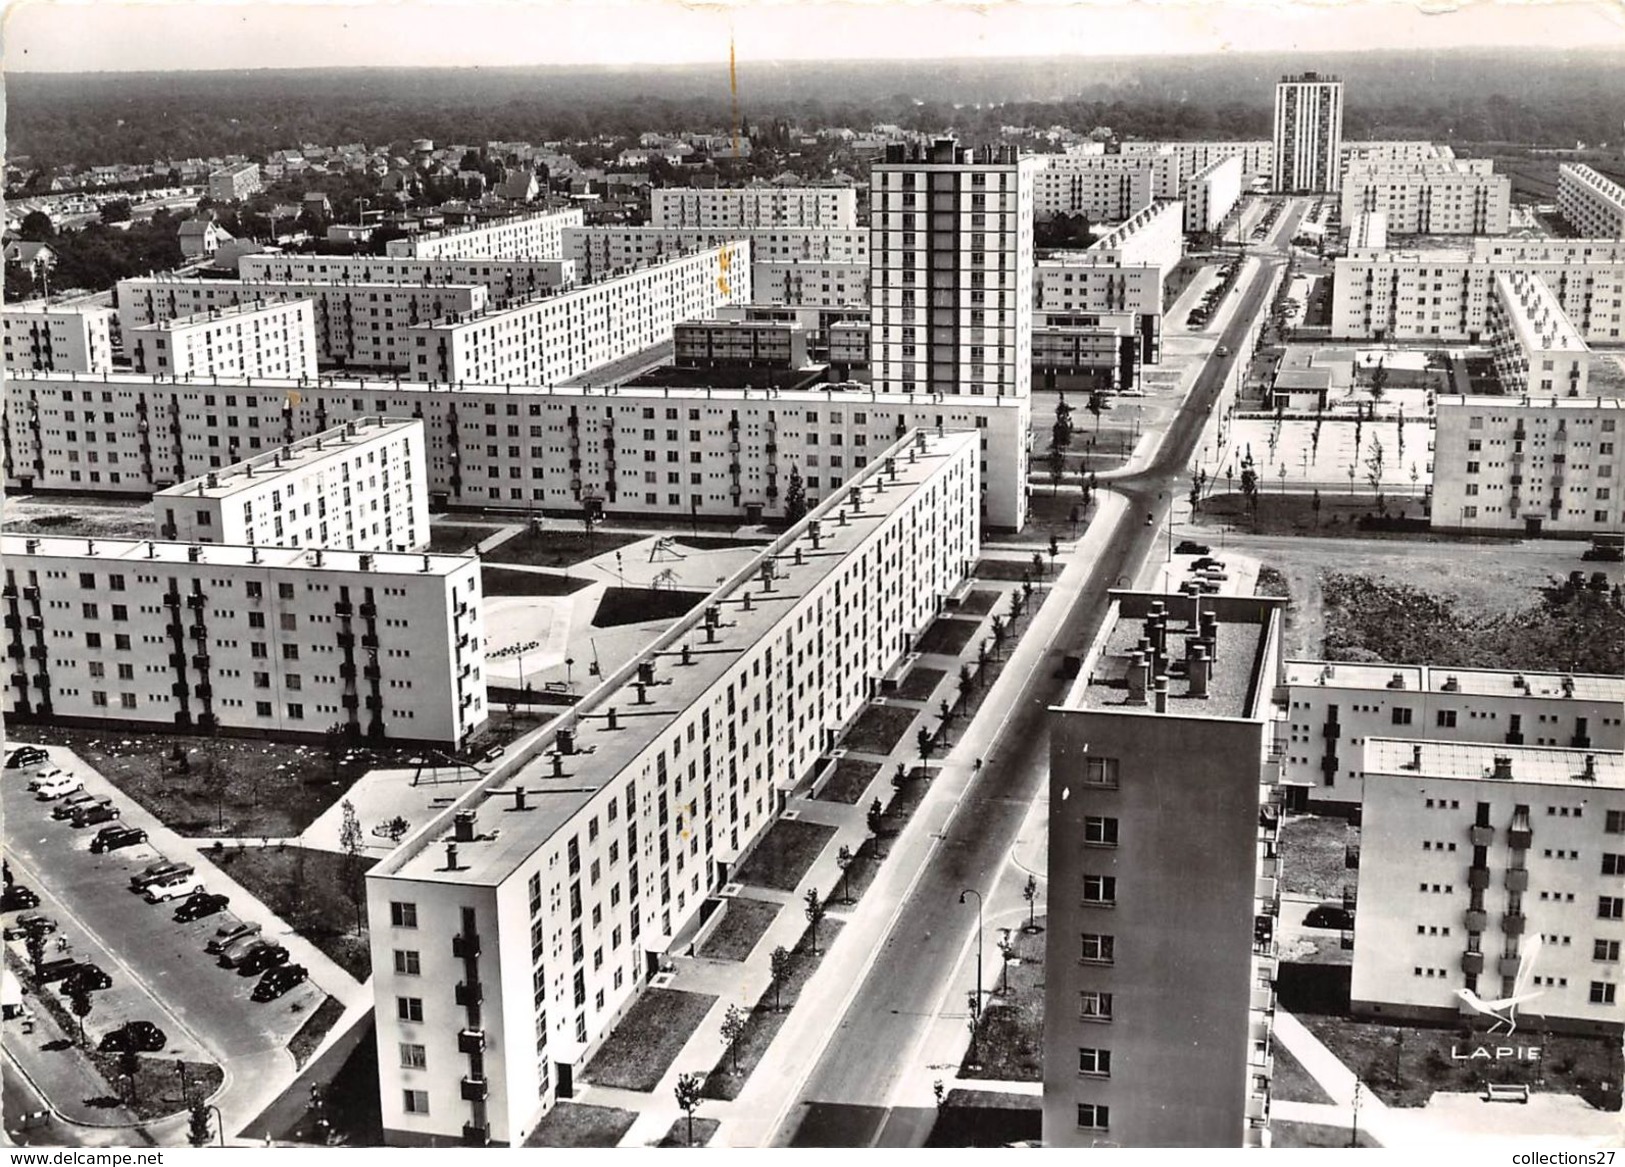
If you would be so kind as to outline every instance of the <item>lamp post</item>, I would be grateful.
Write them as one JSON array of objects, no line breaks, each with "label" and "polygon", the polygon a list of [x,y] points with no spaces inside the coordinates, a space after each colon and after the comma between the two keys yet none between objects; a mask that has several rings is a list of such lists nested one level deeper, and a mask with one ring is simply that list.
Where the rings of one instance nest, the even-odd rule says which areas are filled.
[{"label": "lamp post", "polygon": [[206,1108],[213,1111],[215,1115],[218,1144],[222,1148],[226,1146],[224,1139],[224,1124],[223,1115],[220,1109],[217,1105],[210,1103],[205,1103]]},{"label": "lamp post", "polygon": [[982,977],[983,955],[982,923],[983,917],[983,903],[981,894],[973,889],[965,889],[960,892],[959,901],[961,905],[965,904],[967,895],[976,897],[978,915],[977,938],[977,969],[976,1000],[979,1006],[982,999],[983,982]]}]

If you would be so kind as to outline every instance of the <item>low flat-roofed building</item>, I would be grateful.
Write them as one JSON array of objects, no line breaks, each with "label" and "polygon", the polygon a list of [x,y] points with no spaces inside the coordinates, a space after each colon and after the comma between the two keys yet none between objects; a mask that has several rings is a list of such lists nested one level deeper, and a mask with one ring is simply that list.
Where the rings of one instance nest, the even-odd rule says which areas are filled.
[{"label": "low flat-roofed building", "polygon": [[674,338],[674,363],[680,367],[706,367],[718,365],[739,365],[799,370],[808,364],[809,331],[798,321],[712,319],[678,323]]},{"label": "low flat-roofed building", "polygon": [[1592,238],[1625,239],[1625,187],[1588,165],[1576,163],[1564,163],[1559,166],[1558,210],[1579,235]]},{"label": "low flat-roofed building", "polygon": [[1050,710],[1049,868],[1045,990],[1043,1140],[1048,1147],[1268,1146],[1279,874],[1272,697],[1280,665],[1285,600],[1261,597],[1189,597],[1113,591],[1105,621],[1064,701]]},{"label": "low flat-roofed building", "polygon": [[979,547],[975,432],[915,433],[882,450],[877,460],[780,537],[626,665],[367,873],[383,1127],[389,1145],[522,1144],[557,1097],[570,1096],[584,1064],[631,1008],[667,953],[685,941],[758,840],[973,566]]},{"label": "low flat-roofed building", "polygon": [[366,416],[156,493],[153,499],[158,538],[179,542],[409,552],[427,546],[430,534],[423,426],[419,419]]},{"label": "low flat-roofed building", "polygon": [[1387,235],[1387,215],[1383,210],[1361,211],[1348,226],[1349,233],[1348,248],[1352,250],[1382,250],[1388,246]]},{"label": "low flat-roofed building", "polygon": [[123,331],[124,348],[136,372],[188,379],[222,376],[297,378],[316,376],[318,360],[314,301],[307,299],[268,299],[210,309],[204,312],[133,325]]},{"label": "low flat-roofed building", "polygon": [[1556,295],[1535,275],[1521,271],[1496,272],[1490,315],[1490,339],[1496,371],[1503,390],[1510,394],[1577,397],[1587,393],[1591,356],[1589,348],[1567,317]]},{"label": "low flat-roofed building", "polygon": [[4,367],[10,369],[96,373],[112,370],[111,326],[116,316],[111,309],[92,306],[53,306],[43,303],[6,305],[3,313]]},{"label": "low flat-roofed building", "polygon": [[258,163],[242,162],[217,170],[209,175],[207,185],[209,198],[218,202],[235,202],[246,198],[262,189],[261,175]]},{"label": "low flat-roofed building", "polygon": [[[1359,888],[1350,997],[1353,1014],[1396,1022],[1471,1023],[1476,1030],[1513,1022],[1491,1045],[1539,1047],[1546,1031],[1621,1035],[1625,990],[1621,959],[1625,924],[1625,756],[1611,751],[1372,738],[1365,742]],[[1521,1068],[1538,1073],[1539,1049]],[[1457,1044],[1470,1050],[1485,1042],[1465,1039]]]},{"label": "low flat-roofed building", "polygon": [[471,557],[7,535],[0,538],[5,566],[4,604],[9,668],[3,706],[8,721],[62,723],[114,728],[124,724],[322,739],[335,726],[359,738],[460,745],[486,721],[479,561]]}]

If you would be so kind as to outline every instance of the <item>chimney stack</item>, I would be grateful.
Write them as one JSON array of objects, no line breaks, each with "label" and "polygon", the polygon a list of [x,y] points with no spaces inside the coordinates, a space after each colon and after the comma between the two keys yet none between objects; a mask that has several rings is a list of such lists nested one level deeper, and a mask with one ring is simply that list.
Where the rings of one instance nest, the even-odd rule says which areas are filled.
[{"label": "chimney stack", "polygon": [[557,752],[564,755],[570,755],[576,753],[573,729],[560,729],[557,733],[555,741]]},{"label": "chimney stack", "polygon": [[1154,679],[1155,711],[1160,714],[1166,713],[1168,696],[1168,678],[1166,674],[1159,673]]},{"label": "chimney stack", "polygon": [[612,706],[606,710],[607,729],[614,730],[618,729],[618,717],[616,708]]},{"label": "chimney stack", "polygon": [[1128,690],[1129,694],[1127,704],[1134,706],[1146,705],[1147,680],[1149,671],[1146,652],[1142,649],[1136,649],[1131,655],[1127,676]]},{"label": "chimney stack", "polygon": [[1587,754],[1585,758],[1583,774],[1582,775],[1583,780],[1592,782],[1596,781],[1596,758],[1594,754]]},{"label": "chimney stack", "polygon": [[1208,660],[1205,646],[1198,643],[1192,648],[1188,658],[1189,695],[1193,698],[1205,700],[1208,696],[1208,688],[1210,664]]},{"label": "chimney stack", "polygon": [[467,809],[454,813],[454,838],[456,842],[470,842],[474,840],[474,826],[476,817],[475,812]]},{"label": "chimney stack", "polygon": [[552,777],[563,777],[564,773],[563,766],[563,755],[556,752],[552,755]]},{"label": "chimney stack", "polygon": [[514,788],[514,805],[513,809],[517,811],[522,811],[527,809],[526,802],[526,791],[525,787],[521,785]]},{"label": "chimney stack", "polygon": [[1512,779],[1512,760],[1510,755],[1494,755],[1492,777],[1499,779]]},{"label": "chimney stack", "polygon": [[447,842],[446,847],[446,869],[454,871],[459,869],[458,858],[458,845],[454,842]]}]

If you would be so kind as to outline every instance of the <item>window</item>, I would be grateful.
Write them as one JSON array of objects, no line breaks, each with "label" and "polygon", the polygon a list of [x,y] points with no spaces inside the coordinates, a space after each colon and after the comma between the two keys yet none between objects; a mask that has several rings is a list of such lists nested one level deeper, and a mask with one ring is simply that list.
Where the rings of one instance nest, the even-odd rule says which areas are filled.
[{"label": "window", "polygon": [[1112,1017],[1112,993],[1085,991],[1080,993],[1080,1019],[1095,1021],[1110,1021]]},{"label": "window", "polygon": [[1108,964],[1114,961],[1114,936],[1105,934],[1082,934],[1080,960],[1086,962]]},{"label": "window", "polygon": [[1077,1108],[1077,1124],[1080,1129],[1103,1130],[1109,1127],[1109,1109],[1107,1105],[1088,1103],[1078,1103]]},{"label": "window", "polygon": [[1115,847],[1118,843],[1118,820],[1110,817],[1086,816],[1084,823],[1084,840],[1087,845],[1110,847]]},{"label": "window", "polygon": [[1085,904],[1104,905],[1109,906],[1115,904],[1116,894],[1116,877],[1085,875],[1083,879],[1083,899]]},{"label": "window", "polygon": [[422,1090],[406,1089],[403,1093],[403,1110],[409,1114],[429,1114],[428,1095],[427,1091]]},{"label": "window", "polygon": [[[399,1043],[400,1063],[403,1068],[420,1070],[426,1068],[426,1054],[424,1045],[409,1043]],[[414,1093],[408,1090],[408,1094]]]},{"label": "window", "polygon": [[1598,918],[1618,920],[1625,919],[1625,897],[1616,897],[1604,896],[1598,898]]},{"label": "window", "polygon": [[416,907],[415,903],[403,902],[391,902],[390,910],[392,927],[416,928],[418,924]]},{"label": "window", "polygon": [[415,976],[420,975],[420,955],[418,951],[412,950],[394,950],[394,966],[396,974]]},{"label": "window", "polygon": [[1086,760],[1084,779],[1085,784],[1116,789],[1118,786],[1118,760],[1114,758],[1091,758]]},{"label": "window", "polygon": [[397,997],[397,1016],[400,1021],[419,1022],[423,1021],[422,999],[413,997]]},{"label": "window", "polygon": [[1109,1077],[1111,1070],[1111,1051],[1091,1048],[1079,1048],[1079,1067],[1078,1072],[1082,1074]]},{"label": "window", "polygon": [[1590,1004],[1600,1004],[1613,1005],[1616,1000],[1616,985],[1611,982],[1590,982],[1589,999]]},{"label": "window", "polygon": [[1618,940],[1594,939],[1593,960],[1612,962],[1618,962],[1620,958],[1621,942]]},{"label": "window", "polygon": [[1604,832],[1612,834],[1625,834],[1625,810],[1608,810],[1605,815]]},{"label": "window", "polygon": [[1412,724],[1413,711],[1407,707],[1395,707],[1392,711],[1392,724],[1397,725],[1408,725]]},{"label": "window", "polygon": [[1453,710],[1439,710],[1437,713],[1437,727],[1452,728],[1457,726],[1457,711]]},{"label": "window", "polygon": [[1601,873],[1604,875],[1625,875],[1625,854],[1605,853],[1602,856]]}]

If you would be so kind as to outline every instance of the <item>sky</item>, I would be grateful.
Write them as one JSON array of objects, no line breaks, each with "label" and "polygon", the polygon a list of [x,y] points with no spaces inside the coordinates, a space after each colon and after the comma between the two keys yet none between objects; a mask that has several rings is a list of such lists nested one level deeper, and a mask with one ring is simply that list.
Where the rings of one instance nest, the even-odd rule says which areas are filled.
[{"label": "sky", "polygon": [[1123,55],[1226,51],[1323,51],[1411,47],[1427,49],[1457,46],[1612,47],[1625,52],[1625,3],[1375,0],[983,0],[850,0],[844,3],[754,0],[707,4],[662,0],[409,0],[397,3],[117,2],[110,0],[11,0],[6,4],[0,65],[7,71],[187,70],[358,66],[503,66],[543,64],[691,63],[725,59],[730,35],[742,61],[866,57],[918,58]]}]

